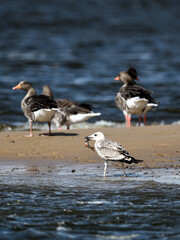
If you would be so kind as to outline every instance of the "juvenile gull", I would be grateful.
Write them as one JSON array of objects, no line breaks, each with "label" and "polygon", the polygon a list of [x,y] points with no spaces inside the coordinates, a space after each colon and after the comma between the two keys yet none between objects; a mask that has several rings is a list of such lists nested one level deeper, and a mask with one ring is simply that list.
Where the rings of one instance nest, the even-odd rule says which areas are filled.
[{"label": "juvenile gull", "polygon": [[157,107],[158,105],[157,103],[151,96],[152,91],[148,90],[141,86],[136,84],[135,80],[139,80],[137,76],[137,70],[133,68],[129,68],[127,72],[120,72],[118,76],[114,79],[117,81],[121,81],[124,83],[122,87],[119,90],[115,98],[115,101],[118,108],[122,110],[126,120],[126,126],[129,127],[131,126],[131,114],[139,115],[139,127],[141,123],[141,115],[143,115],[144,125],[146,125],[146,115],[149,110],[153,107]]},{"label": "juvenile gull", "polygon": [[142,160],[138,160],[131,156],[124,147],[120,144],[116,142],[114,142],[105,138],[104,134],[101,132],[97,132],[87,137],[90,140],[95,140],[95,149],[99,156],[103,159],[104,159],[104,172],[103,176],[105,177],[107,168],[107,165],[108,161],[114,161],[121,162],[124,174],[124,178],[126,175],[124,168],[124,163],[132,164],[133,163],[138,163],[143,162]]},{"label": "juvenile gull", "polygon": [[44,122],[48,122],[49,128],[49,135],[51,135],[51,120],[58,109],[57,108],[57,103],[52,99],[47,96],[43,95],[36,95],[36,91],[35,90],[30,83],[25,81],[21,81],[17,86],[13,87],[13,91],[18,89],[23,90],[27,93],[21,102],[21,107],[24,113],[24,114],[28,119],[30,123],[30,134],[26,136],[28,137],[32,137],[33,136],[32,127],[32,123],[35,121]]},{"label": "juvenile gull", "polygon": [[[91,105],[87,103],[83,103],[81,104],[65,99],[56,99],[55,101],[57,102],[59,110],[56,112],[54,117],[52,121],[59,129],[62,125],[66,125],[67,127],[67,129],[69,129],[71,124],[77,123],[84,122],[93,117],[99,116],[102,114],[100,113],[96,113],[92,111],[91,106]],[[49,85],[45,85],[43,88],[43,94],[45,95],[53,98],[53,92]]]}]

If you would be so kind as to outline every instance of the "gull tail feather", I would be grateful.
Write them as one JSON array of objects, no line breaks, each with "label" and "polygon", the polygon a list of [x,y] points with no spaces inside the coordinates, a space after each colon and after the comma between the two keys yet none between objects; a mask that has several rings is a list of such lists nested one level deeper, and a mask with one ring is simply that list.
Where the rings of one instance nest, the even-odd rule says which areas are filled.
[{"label": "gull tail feather", "polygon": [[140,163],[144,161],[142,160],[141,160],[133,158],[132,161],[134,163]]}]

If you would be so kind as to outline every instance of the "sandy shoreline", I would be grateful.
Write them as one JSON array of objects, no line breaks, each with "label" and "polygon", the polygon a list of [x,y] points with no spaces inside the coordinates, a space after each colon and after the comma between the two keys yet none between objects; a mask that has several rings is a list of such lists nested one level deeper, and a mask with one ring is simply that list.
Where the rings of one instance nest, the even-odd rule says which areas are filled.
[{"label": "sandy shoreline", "polygon": [[[109,128],[73,130],[57,132],[59,131],[54,131],[51,137],[47,136],[47,137],[38,136],[41,132],[38,131],[34,132],[36,136],[32,138],[27,138],[23,136],[28,132],[0,132],[0,161],[2,166],[5,163],[12,164],[18,161],[28,165],[35,162],[38,162],[42,164],[49,163],[57,164],[62,162],[85,163],[96,163],[102,161],[95,152],[85,147],[83,141],[83,137],[98,131],[102,131],[106,137],[112,140],[120,142],[129,152],[135,158],[144,160],[140,167],[156,168],[161,167],[170,167],[179,168],[180,158],[180,125],[164,125],[162,126],[132,127],[133,128]],[[92,146],[95,142],[90,142]]]}]

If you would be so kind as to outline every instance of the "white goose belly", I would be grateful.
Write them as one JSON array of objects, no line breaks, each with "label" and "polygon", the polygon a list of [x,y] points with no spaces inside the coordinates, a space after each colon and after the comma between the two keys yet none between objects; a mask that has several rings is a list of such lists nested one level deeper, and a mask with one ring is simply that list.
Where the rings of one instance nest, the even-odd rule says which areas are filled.
[{"label": "white goose belly", "polygon": [[134,114],[141,115],[143,111],[146,107],[148,102],[148,100],[143,98],[144,99],[137,97],[132,98],[127,100],[128,113],[130,114]]},{"label": "white goose belly", "polygon": [[50,119],[52,119],[54,115],[57,110],[58,109],[40,109],[40,110],[33,112],[34,116],[34,121],[44,122],[48,122],[52,120]]}]

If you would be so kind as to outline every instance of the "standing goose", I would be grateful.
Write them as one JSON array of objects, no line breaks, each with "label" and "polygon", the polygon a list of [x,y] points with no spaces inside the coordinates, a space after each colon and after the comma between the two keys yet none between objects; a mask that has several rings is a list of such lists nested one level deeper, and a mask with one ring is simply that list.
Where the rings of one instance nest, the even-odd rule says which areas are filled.
[{"label": "standing goose", "polygon": [[142,87],[143,86],[136,85],[135,80],[138,80],[136,70],[133,68],[129,68],[127,72],[120,72],[118,76],[114,79],[117,81],[121,81],[125,84],[121,87],[115,98],[115,101],[118,108],[122,110],[125,116],[126,123],[126,127],[130,127],[131,125],[131,114],[139,115],[139,127],[141,123],[141,115],[143,115],[144,124],[146,127],[146,113],[153,107],[157,107],[158,105],[157,103],[151,96],[152,91],[150,91]]},{"label": "standing goose", "polygon": [[[101,113],[95,113],[91,110],[91,106],[90,104],[82,103],[84,104],[79,104],[66,99],[56,99],[56,101],[58,105],[58,109],[59,109],[55,114],[53,119],[52,120],[59,129],[62,125],[66,125],[67,127],[67,129],[69,129],[71,124],[78,123],[86,121],[91,118],[97,116],[101,115]],[[46,84],[43,88],[43,94],[45,95],[53,98],[53,93],[51,88],[47,85]]]},{"label": "standing goose", "polygon": [[57,103],[52,99],[47,96],[41,95],[36,95],[36,91],[35,90],[30,83],[25,81],[21,81],[17,86],[13,87],[13,90],[19,89],[24,91],[28,93],[26,95],[21,102],[21,107],[25,115],[30,123],[30,134],[26,136],[28,137],[32,137],[33,136],[32,127],[32,123],[35,121],[44,122],[48,122],[49,130],[49,135],[51,135],[51,120],[57,110]]},{"label": "standing goose", "polygon": [[104,134],[101,132],[97,132],[93,134],[84,138],[90,141],[91,140],[95,140],[95,149],[99,156],[103,159],[104,159],[104,172],[103,176],[105,177],[107,168],[107,165],[108,161],[112,161],[121,162],[124,173],[124,178],[126,175],[124,168],[124,163],[132,164],[133,163],[138,163],[143,162],[142,160],[138,160],[131,156],[124,147],[120,144],[116,142],[114,142],[105,138]]}]

